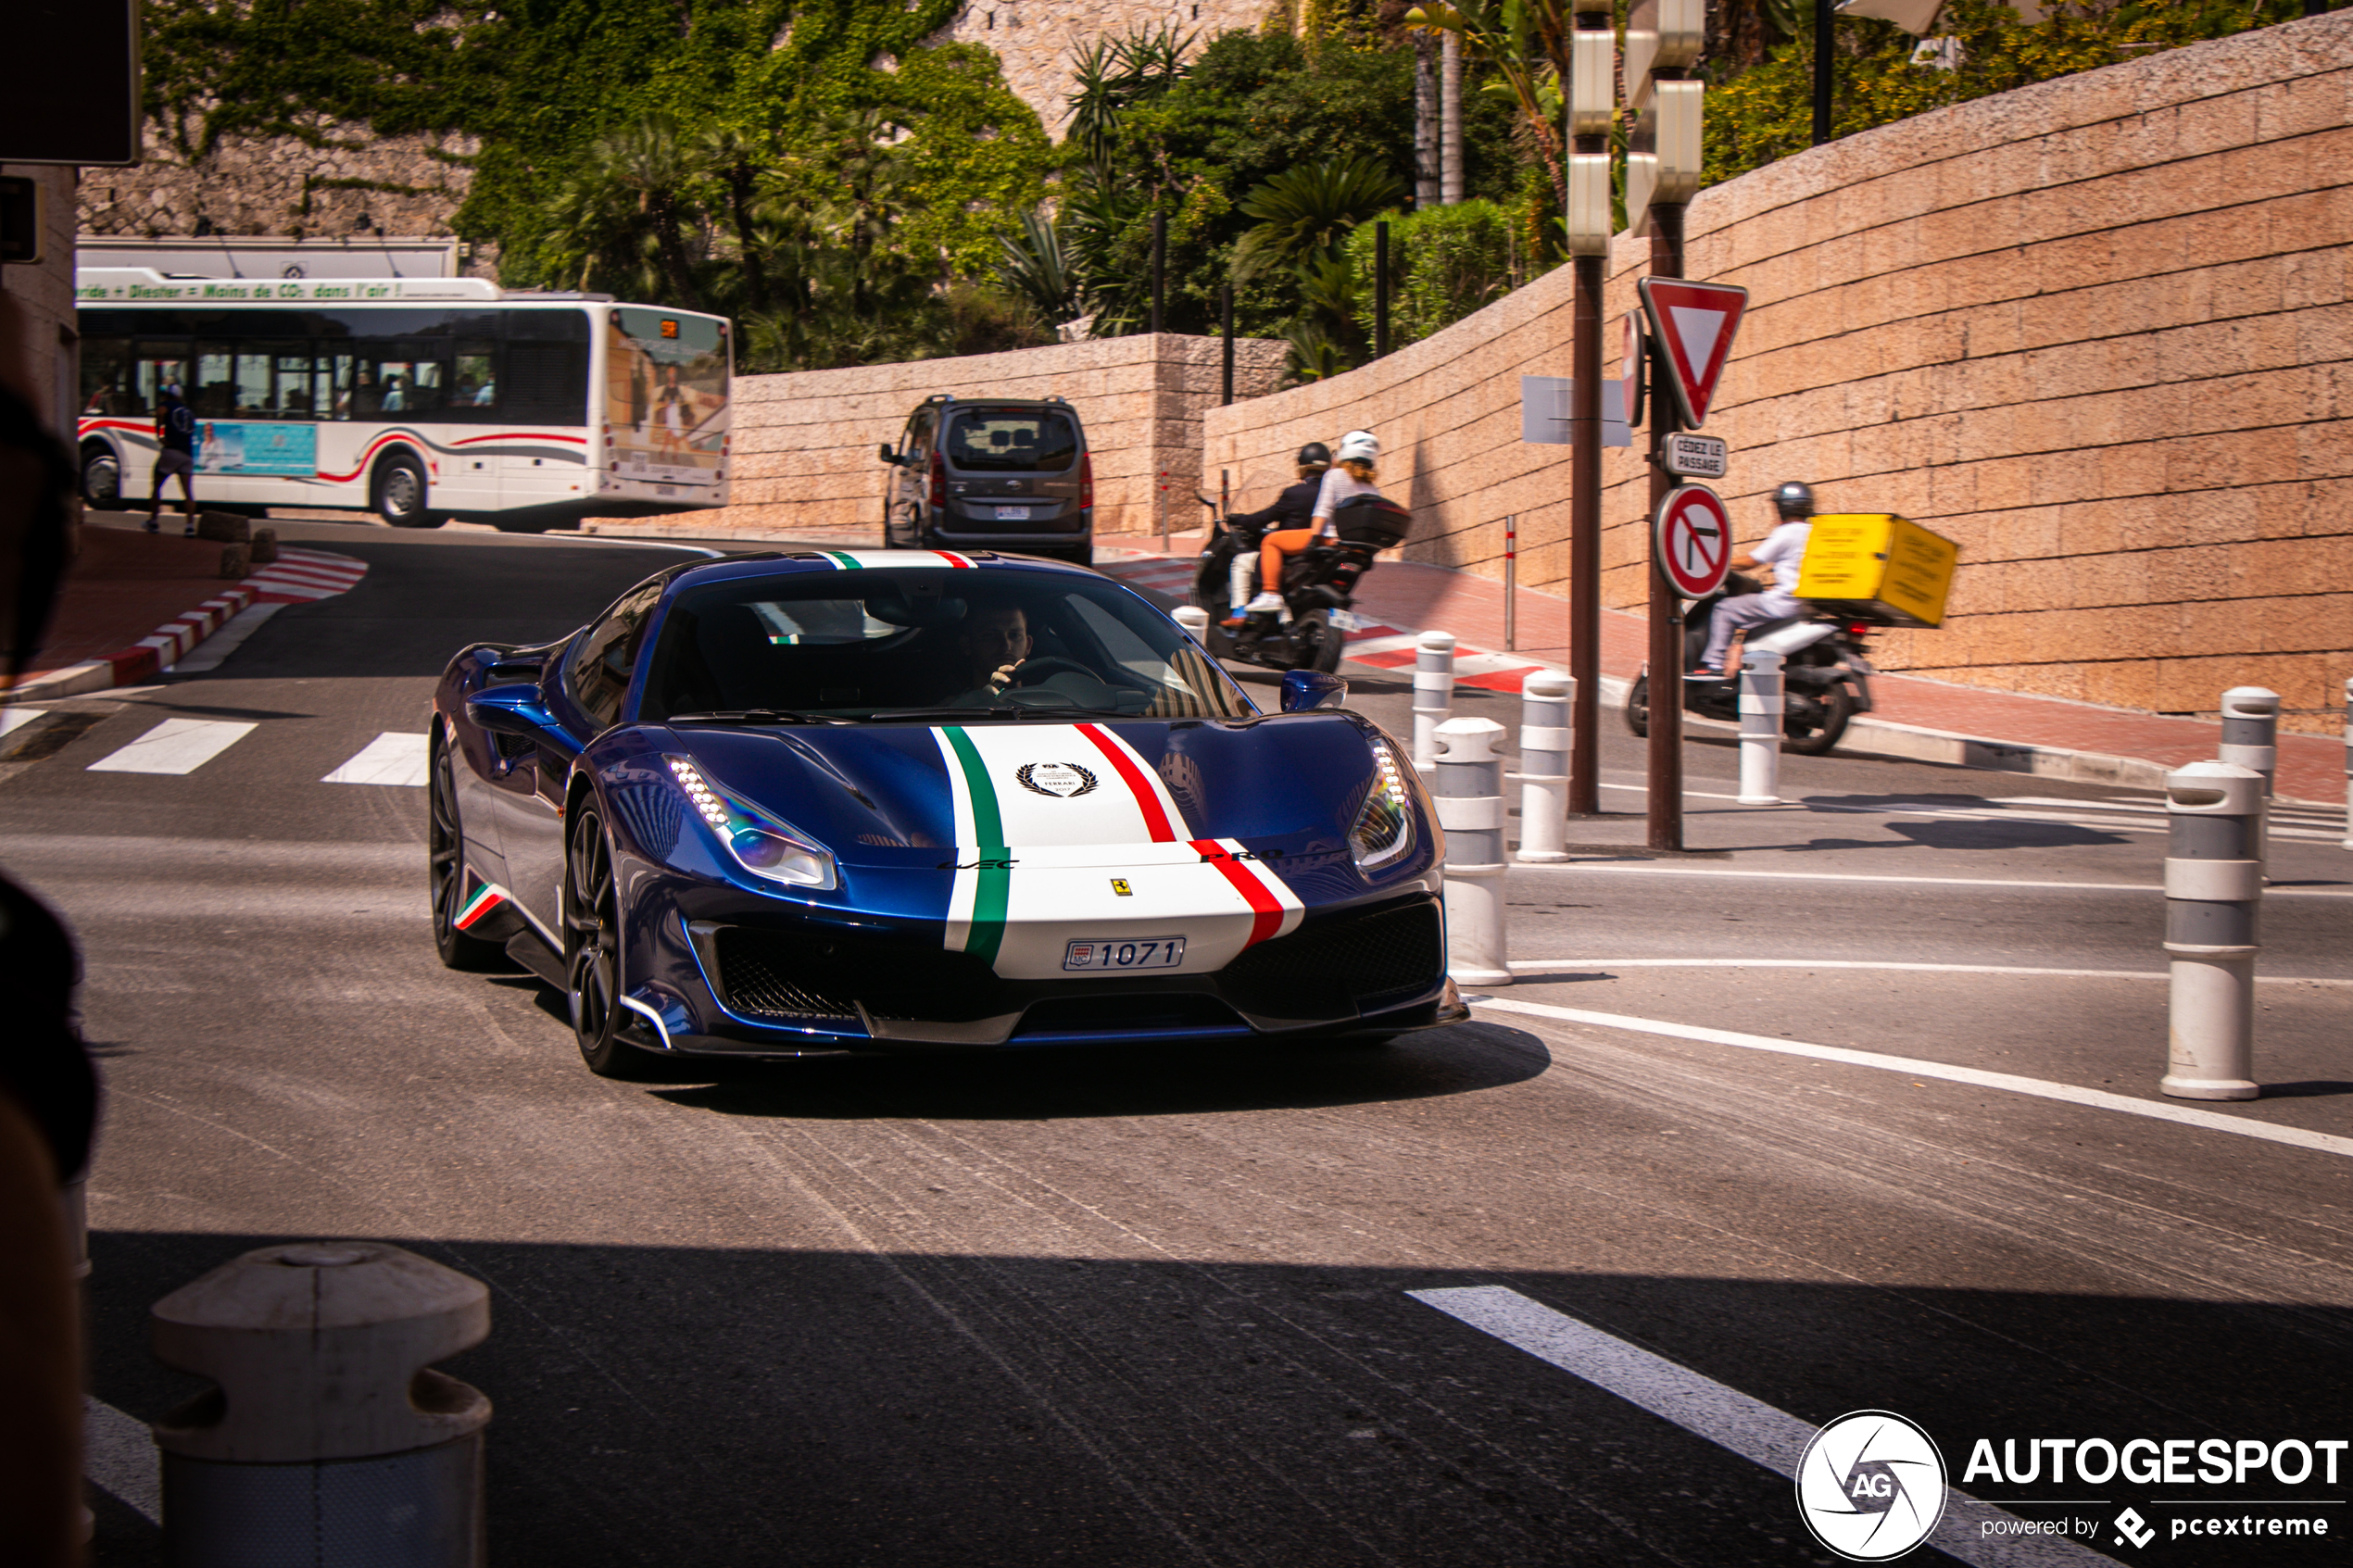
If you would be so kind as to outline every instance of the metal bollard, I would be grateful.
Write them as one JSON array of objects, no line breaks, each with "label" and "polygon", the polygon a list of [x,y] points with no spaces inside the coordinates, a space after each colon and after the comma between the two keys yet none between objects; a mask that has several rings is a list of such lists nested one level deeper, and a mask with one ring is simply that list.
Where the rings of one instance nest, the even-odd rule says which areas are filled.
[{"label": "metal bollard", "polygon": [[1443,876],[1451,977],[1459,985],[1499,986],[1512,983],[1507,964],[1505,921],[1505,803],[1503,791],[1503,760],[1494,751],[1504,727],[1490,719],[1451,719],[1435,731],[1439,748],[1431,794],[1449,852]]},{"label": "metal bollard", "polygon": [[1198,643],[1206,647],[1209,616],[1205,610],[1196,606],[1188,605],[1177,607],[1172,613],[1172,618]]},{"label": "metal bollard", "polygon": [[1414,736],[1413,760],[1416,769],[1427,774],[1438,759],[1437,729],[1448,720],[1453,689],[1455,636],[1442,632],[1423,632],[1418,638],[1413,700]]},{"label": "metal bollard", "polygon": [[2345,738],[2346,744],[2347,808],[2347,835],[2342,841],[2342,847],[2353,850],[2353,677],[2348,677],[2345,683],[2346,714]]},{"label": "metal bollard", "polygon": [[2170,836],[2164,884],[2167,900],[2166,950],[2170,956],[2169,1063],[2159,1090],[2169,1097],[2221,1100],[2253,1099],[2260,1091],[2251,1078],[2254,963],[2259,949],[2261,868],[2257,854],[2262,806],[2262,779],[2255,770],[2230,763],[2193,763],[2167,776]]},{"label": "metal bollard", "polygon": [[1741,783],[1738,803],[1761,805],[1780,803],[1778,788],[1780,748],[1783,731],[1784,655],[1766,650],[1743,650],[1739,689]]},{"label": "metal bollard", "polygon": [[2221,697],[2222,730],[2218,760],[2253,770],[2263,777],[2262,802],[2253,849],[2255,859],[2268,869],[2268,820],[2277,762],[2276,733],[2281,703],[2279,695],[2264,687],[2232,687]]},{"label": "metal bollard", "polygon": [[1514,858],[1523,862],[1543,863],[1566,860],[1567,787],[1570,746],[1568,713],[1575,681],[1564,672],[1543,671],[1529,676],[1523,685],[1523,720],[1520,734],[1520,772],[1513,776],[1522,784],[1519,846]]},{"label": "metal bollard", "polygon": [[170,1412],[152,1427],[161,1452],[165,1559],[174,1568],[480,1568],[486,1561],[483,1504],[484,1430],[492,1411],[483,1393],[429,1366],[483,1340],[490,1329],[487,1289],[478,1281],[401,1248],[375,1242],[278,1245],[246,1253],[166,1297],[152,1308],[152,1348],[164,1364],[211,1378],[219,1386]]}]

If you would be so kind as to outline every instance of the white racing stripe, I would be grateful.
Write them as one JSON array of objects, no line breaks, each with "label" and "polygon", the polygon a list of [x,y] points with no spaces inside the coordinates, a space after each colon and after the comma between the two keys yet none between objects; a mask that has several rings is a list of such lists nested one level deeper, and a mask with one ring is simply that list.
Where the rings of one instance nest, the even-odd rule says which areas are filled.
[{"label": "white racing stripe", "polygon": [[[1945,963],[1752,958],[1570,958],[1541,960],[1510,960],[1505,967],[1516,972],[1537,973],[1632,968],[1694,968],[1843,970],[2000,974],[2048,977],[2168,980],[2170,970],[2114,971]],[[2322,986],[2353,986],[2353,979],[2257,975],[2259,982]]]},{"label": "white racing stripe", "polygon": [[380,734],[362,749],[322,778],[321,783],[333,784],[422,786],[428,783],[428,734],[388,732]]},{"label": "white racing stripe", "polygon": [[2130,1114],[2353,1159],[2353,1139],[2163,1102],[2145,1101],[2102,1090],[1932,1061],[1629,1016],[1494,997],[1466,997],[1480,1009],[1893,1072]]},{"label": "white racing stripe", "polygon": [[161,1524],[160,1469],[159,1456],[147,1424],[100,1400],[85,1397],[83,1436],[83,1467],[85,1478],[157,1524]]},{"label": "white racing stripe", "polygon": [[[1407,1291],[1407,1296],[1518,1348],[1793,1482],[1815,1425],[1502,1286]],[[1977,1568],[2036,1568],[2114,1562],[2060,1536],[1985,1533],[1987,1524],[2023,1523],[2016,1516],[1947,1486],[1944,1512],[1925,1543]]]},{"label": "white racing stripe", "polygon": [[188,775],[258,727],[255,723],[170,718],[137,739],[87,767],[91,771],[170,775]]}]

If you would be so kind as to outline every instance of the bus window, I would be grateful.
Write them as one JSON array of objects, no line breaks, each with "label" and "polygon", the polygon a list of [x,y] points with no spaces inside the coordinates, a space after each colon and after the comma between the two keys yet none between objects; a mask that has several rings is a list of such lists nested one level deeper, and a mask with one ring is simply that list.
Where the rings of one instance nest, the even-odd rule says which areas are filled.
[{"label": "bus window", "polygon": [[353,419],[417,419],[436,413],[443,407],[447,365],[441,358],[419,356],[424,345],[404,342],[357,345],[359,362],[352,400]]},{"label": "bus window", "polygon": [[152,413],[164,385],[180,384],[184,395],[189,388],[184,345],[142,340],[136,345],[133,370],[135,378],[125,412],[135,416]]},{"label": "bus window", "polygon": [[454,374],[449,403],[452,415],[464,408],[494,409],[497,404],[497,391],[494,345],[484,342],[461,340],[457,345]]},{"label": "bus window", "polygon": [[[310,381],[311,364],[310,345],[306,342],[268,342],[252,345],[267,368],[269,383],[267,401],[259,406],[267,418],[305,421],[315,417]],[[241,353],[240,370],[243,379],[245,355]]]},{"label": "bus window", "polygon": [[200,341],[197,346],[194,384],[182,388],[196,417],[208,419],[231,417],[235,405],[237,387],[234,374],[235,356],[233,344],[217,340]]},{"label": "bus window", "polygon": [[82,402],[82,412],[86,415],[117,415],[130,413],[132,344],[128,338],[117,337],[97,338],[85,335],[81,341],[80,357]]}]

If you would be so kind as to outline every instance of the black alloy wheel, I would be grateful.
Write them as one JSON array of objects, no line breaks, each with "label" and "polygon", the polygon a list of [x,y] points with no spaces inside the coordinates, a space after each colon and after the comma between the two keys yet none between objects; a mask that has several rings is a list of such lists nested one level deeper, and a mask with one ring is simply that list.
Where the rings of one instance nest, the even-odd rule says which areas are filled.
[{"label": "black alloy wheel", "polygon": [[470,935],[457,927],[456,922],[472,893],[464,861],[463,841],[455,789],[454,767],[447,748],[435,740],[430,773],[428,837],[430,889],[436,949],[445,966],[460,971],[477,971],[497,965],[505,956],[501,945]]},{"label": "black alloy wheel", "polygon": [[657,1060],[619,1035],[626,1011],[621,1004],[620,924],[610,841],[596,809],[585,801],[575,810],[566,863],[562,913],[568,998],[577,1043],[588,1070],[602,1077],[628,1080],[648,1077]]},{"label": "black alloy wheel", "polygon": [[93,509],[107,510],[120,509],[122,504],[120,464],[112,450],[101,445],[94,445],[84,450],[82,470],[82,486],[84,502]]}]

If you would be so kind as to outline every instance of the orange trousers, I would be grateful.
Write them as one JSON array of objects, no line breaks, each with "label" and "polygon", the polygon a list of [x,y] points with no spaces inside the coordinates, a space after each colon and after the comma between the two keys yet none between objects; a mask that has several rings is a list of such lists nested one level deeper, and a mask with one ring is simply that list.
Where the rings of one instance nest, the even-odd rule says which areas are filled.
[{"label": "orange trousers", "polygon": [[1315,526],[1306,528],[1272,533],[1263,535],[1261,552],[1261,585],[1263,590],[1278,594],[1281,590],[1284,555],[1304,552],[1320,532]]}]

